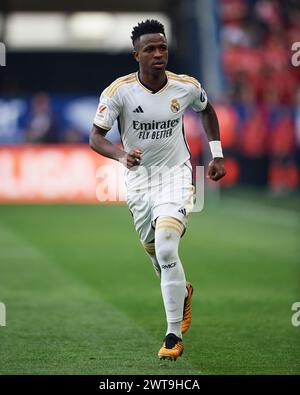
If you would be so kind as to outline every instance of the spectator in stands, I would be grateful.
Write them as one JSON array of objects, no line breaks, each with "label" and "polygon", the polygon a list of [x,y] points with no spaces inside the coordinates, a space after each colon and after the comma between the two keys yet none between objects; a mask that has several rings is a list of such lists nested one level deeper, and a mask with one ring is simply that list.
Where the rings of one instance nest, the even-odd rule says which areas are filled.
[{"label": "spectator in stands", "polygon": [[[295,0],[288,0],[284,2],[277,0],[254,0],[250,1],[236,0],[219,0],[221,14],[221,37],[223,66],[228,84],[228,90],[232,93],[232,97],[239,116],[239,137],[240,159],[242,170],[241,178],[248,183],[256,183],[262,175],[262,169],[267,170],[264,183],[269,183],[273,191],[289,191],[299,187],[299,172],[296,165],[296,156],[299,164],[300,128],[300,92],[295,107],[295,87],[300,86],[300,67],[293,67],[291,63],[291,46],[293,42],[300,41],[300,3]],[[263,185],[262,177],[259,184]],[[292,114],[294,108],[294,119]]]},{"label": "spectator in stands", "polygon": [[55,143],[59,142],[59,133],[57,121],[51,106],[50,100],[49,96],[45,93],[39,93],[34,95],[31,102],[31,107],[25,133],[26,135],[26,142],[31,143]]}]

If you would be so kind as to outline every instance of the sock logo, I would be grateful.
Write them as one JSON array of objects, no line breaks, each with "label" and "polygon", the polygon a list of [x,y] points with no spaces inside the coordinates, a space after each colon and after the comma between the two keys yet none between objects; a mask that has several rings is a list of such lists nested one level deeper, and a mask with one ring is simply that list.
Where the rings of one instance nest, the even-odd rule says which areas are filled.
[{"label": "sock logo", "polygon": [[175,267],[176,266],[176,262],[166,265],[162,265],[162,269],[170,269]]}]

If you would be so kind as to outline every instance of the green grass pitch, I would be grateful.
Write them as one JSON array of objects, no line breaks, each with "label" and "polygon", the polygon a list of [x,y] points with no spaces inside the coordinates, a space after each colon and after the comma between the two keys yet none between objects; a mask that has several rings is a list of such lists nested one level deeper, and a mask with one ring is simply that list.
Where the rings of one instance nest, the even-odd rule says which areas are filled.
[{"label": "green grass pitch", "polygon": [[284,200],[280,203],[266,197],[245,194],[246,196],[224,196],[221,200],[207,203],[203,212],[193,214],[180,248],[180,253],[187,277],[193,284],[195,289],[192,306],[192,326],[184,338],[184,354],[175,362],[157,360],[157,354],[165,333],[165,319],[158,280],[133,228],[131,216],[126,206],[88,206],[74,205],[0,206],[0,301],[6,305],[6,326],[0,327],[0,374],[272,374],[300,374],[300,327],[291,326],[292,304],[300,300],[299,237],[300,226],[297,205]]}]

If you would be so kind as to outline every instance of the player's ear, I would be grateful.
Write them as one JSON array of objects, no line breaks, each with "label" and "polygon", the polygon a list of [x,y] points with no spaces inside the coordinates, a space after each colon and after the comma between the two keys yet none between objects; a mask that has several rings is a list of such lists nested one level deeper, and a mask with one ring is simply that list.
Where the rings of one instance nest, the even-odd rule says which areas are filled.
[{"label": "player's ear", "polygon": [[137,51],[135,49],[132,53],[133,56],[136,61],[139,62],[139,56]]}]

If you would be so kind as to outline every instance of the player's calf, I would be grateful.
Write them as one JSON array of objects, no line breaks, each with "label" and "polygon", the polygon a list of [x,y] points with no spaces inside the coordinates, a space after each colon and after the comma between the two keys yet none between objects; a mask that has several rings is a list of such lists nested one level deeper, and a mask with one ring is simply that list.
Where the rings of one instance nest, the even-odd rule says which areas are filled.
[{"label": "player's calf", "polygon": [[183,313],[185,294],[185,289],[186,283],[184,271],[178,255],[178,247],[182,229],[173,218],[169,217],[159,217],[156,224],[155,237],[155,244],[156,256],[161,269],[161,288],[163,299],[168,325],[167,333],[174,333],[177,337],[181,337],[181,324],[183,317]]},{"label": "player's calf", "polygon": [[152,243],[143,243],[144,248],[150,258],[151,261],[156,274],[160,279],[161,277],[161,269],[156,256],[155,249],[155,244],[154,242]]}]

